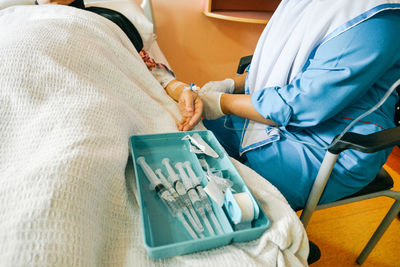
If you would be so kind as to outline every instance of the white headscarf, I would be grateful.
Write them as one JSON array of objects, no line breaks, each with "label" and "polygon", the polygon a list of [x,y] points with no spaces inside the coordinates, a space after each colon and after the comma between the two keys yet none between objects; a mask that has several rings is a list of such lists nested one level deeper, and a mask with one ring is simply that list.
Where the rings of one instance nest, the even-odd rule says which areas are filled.
[{"label": "white headscarf", "polygon": [[[400,8],[400,0],[390,0],[282,0],[262,34],[259,40],[250,67],[248,81],[250,94],[268,87],[285,86],[300,72],[313,50],[319,45],[378,13],[384,10]],[[271,135],[266,130],[266,125],[248,120],[243,135],[242,148],[243,152],[264,145]]]}]

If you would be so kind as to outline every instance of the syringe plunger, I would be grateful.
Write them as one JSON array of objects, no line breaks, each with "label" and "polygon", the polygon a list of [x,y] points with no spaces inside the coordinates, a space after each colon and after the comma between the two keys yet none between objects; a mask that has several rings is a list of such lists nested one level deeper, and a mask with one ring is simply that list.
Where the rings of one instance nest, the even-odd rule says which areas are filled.
[{"label": "syringe plunger", "polygon": [[175,172],[170,164],[170,162],[169,158],[164,158],[162,161],[162,163],[166,168],[169,175],[169,177],[172,183],[177,182],[175,181],[179,180],[179,178],[177,174]]},{"label": "syringe plunger", "polygon": [[136,161],[141,166],[143,171],[151,184],[152,189],[154,189],[156,185],[161,184],[161,182],[157,177],[151,168],[147,163],[144,157],[142,156],[140,157],[138,157]]}]

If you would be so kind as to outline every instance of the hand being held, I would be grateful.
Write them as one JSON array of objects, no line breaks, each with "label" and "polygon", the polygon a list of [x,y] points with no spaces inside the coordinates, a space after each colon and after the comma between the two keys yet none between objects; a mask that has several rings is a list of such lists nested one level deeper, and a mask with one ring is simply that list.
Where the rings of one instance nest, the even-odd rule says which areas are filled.
[{"label": "hand being held", "polygon": [[187,131],[192,129],[201,119],[202,114],[203,110],[203,105],[202,101],[197,93],[191,90],[185,90],[181,94],[178,103],[179,108],[181,112],[182,118],[178,125],[178,130],[183,131]]},{"label": "hand being held", "polygon": [[221,107],[221,97],[223,94],[222,92],[212,91],[204,91],[200,90],[199,95],[203,103],[203,115],[204,119],[209,120],[214,120],[219,118],[225,115],[222,110]]}]

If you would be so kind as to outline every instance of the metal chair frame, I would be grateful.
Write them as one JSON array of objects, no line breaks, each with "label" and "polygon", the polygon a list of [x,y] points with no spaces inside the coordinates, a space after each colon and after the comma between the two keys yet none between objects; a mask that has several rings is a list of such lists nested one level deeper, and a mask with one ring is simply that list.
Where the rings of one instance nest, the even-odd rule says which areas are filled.
[{"label": "metal chair frame", "polygon": [[[377,229],[356,260],[357,263],[361,265],[366,259],[391,223],[400,212],[400,192],[392,190],[381,190],[374,192],[353,197],[343,199],[330,203],[318,205],[318,203],[329,178],[334,165],[339,155],[339,153],[346,149],[355,149],[367,153],[371,153],[400,144],[400,127],[398,127],[365,136],[362,136],[367,138],[361,138],[359,142],[353,142],[358,139],[353,137],[362,135],[352,133],[348,133],[343,136],[343,144],[341,140],[337,143],[338,147],[334,147],[326,152],[325,156],[322,163],[307,201],[305,208],[301,214],[300,219],[306,229],[314,210],[323,209],[373,198],[384,196],[394,199],[395,201]],[[374,138],[383,141],[377,143]],[[349,138],[345,135],[351,135],[351,138]],[[348,139],[351,139],[350,143]]]}]

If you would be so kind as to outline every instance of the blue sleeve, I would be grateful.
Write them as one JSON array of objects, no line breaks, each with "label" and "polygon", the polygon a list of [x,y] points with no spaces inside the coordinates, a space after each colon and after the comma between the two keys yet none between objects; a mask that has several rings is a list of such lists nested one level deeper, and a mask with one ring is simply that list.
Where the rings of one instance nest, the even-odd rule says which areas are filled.
[{"label": "blue sleeve", "polygon": [[303,71],[296,76],[291,83],[283,87],[266,88],[254,93],[251,98],[253,107],[264,117],[284,126],[289,125],[301,127],[313,126],[334,116],[357,99],[363,96],[381,76],[399,61],[400,55],[400,12],[395,11],[384,11],[344,32],[321,45],[316,50],[314,55],[307,61]]}]

